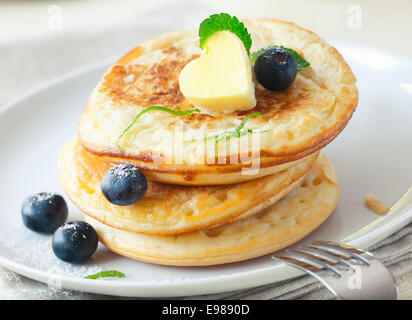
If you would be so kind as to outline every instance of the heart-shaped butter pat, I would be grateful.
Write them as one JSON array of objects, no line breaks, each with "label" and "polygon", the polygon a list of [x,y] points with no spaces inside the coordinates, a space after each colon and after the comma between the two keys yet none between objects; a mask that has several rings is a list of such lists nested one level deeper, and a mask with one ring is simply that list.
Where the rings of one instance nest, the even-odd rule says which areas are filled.
[{"label": "heart-shaped butter pat", "polygon": [[210,36],[206,41],[201,56],[187,64],[181,72],[179,80],[180,90],[189,102],[203,111],[210,112],[245,110],[254,108],[256,104],[254,85],[252,78],[252,67],[246,50],[241,40],[234,34],[228,31],[219,31]]}]

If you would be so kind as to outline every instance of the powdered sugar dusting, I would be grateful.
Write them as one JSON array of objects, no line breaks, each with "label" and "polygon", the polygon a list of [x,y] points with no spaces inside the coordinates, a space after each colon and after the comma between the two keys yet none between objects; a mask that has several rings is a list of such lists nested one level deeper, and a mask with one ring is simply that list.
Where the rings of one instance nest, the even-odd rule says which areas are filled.
[{"label": "powdered sugar dusting", "polygon": [[79,227],[78,226],[76,223],[70,222],[68,223],[64,223],[66,224],[62,225],[62,229],[67,230],[75,230]]},{"label": "powdered sugar dusting", "polygon": [[[17,214],[13,222],[9,220],[6,222],[1,220],[0,223],[7,223],[8,227],[8,232],[4,232],[0,233],[0,243],[5,243],[10,250],[15,253],[15,261],[34,268],[42,270],[55,275],[69,276],[78,278],[82,278],[88,275],[104,271],[99,267],[88,263],[80,265],[67,263],[60,260],[56,257],[52,249],[51,241],[53,236],[40,234],[31,231],[26,228]],[[74,223],[65,223],[64,228],[71,230],[76,230],[78,225]]]},{"label": "powdered sugar dusting", "polygon": [[50,200],[57,195],[57,193],[51,192],[43,192],[39,193],[31,195],[31,198],[35,201],[45,201]]},{"label": "powdered sugar dusting", "polygon": [[[68,235],[72,241],[75,241],[79,236],[79,230],[80,226],[78,222],[77,221],[74,221],[70,222],[63,224],[61,228],[65,231],[66,235]],[[81,234],[82,238],[87,239],[87,237],[85,234]]]},{"label": "powdered sugar dusting", "polygon": [[124,83],[126,84],[131,82],[134,81],[134,76],[135,75],[131,74],[129,75],[124,78],[123,79]]},{"label": "powdered sugar dusting", "polygon": [[111,168],[109,171],[111,175],[118,179],[120,179],[130,175],[132,175],[134,178],[137,177],[137,168],[134,167],[129,165],[124,164],[120,164]]}]

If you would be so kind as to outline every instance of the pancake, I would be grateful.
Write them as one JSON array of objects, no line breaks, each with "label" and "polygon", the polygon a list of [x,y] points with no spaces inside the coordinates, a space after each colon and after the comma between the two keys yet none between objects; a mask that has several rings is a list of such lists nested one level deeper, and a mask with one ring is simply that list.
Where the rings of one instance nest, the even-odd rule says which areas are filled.
[{"label": "pancake", "polygon": [[325,158],[321,157],[312,168],[297,188],[273,206],[267,208],[258,214],[243,220],[211,229],[199,231],[173,236],[162,236],[146,235],[115,229],[86,216],[86,221],[93,225],[99,236],[100,241],[111,250],[119,254],[134,259],[159,264],[183,266],[202,266],[229,263],[245,260],[268,254],[286,247],[298,241],[315,229],[329,216],[335,207],[338,199],[339,190],[335,173],[333,168]]},{"label": "pancake", "polygon": [[[296,164],[294,162],[316,152],[333,140],[346,125],[356,108],[358,97],[355,77],[338,51],[315,34],[291,23],[267,19],[244,21],[253,41],[251,52],[272,45],[282,45],[295,50],[312,65],[299,72],[293,84],[286,91],[275,92],[266,90],[257,83],[255,88],[257,103],[255,108],[247,111],[218,113],[195,113],[184,116],[177,116],[161,111],[151,111],[143,115],[119,141],[120,149],[116,145],[117,139],[135,118],[138,113],[148,107],[156,105],[183,110],[192,108],[180,91],[178,79],[180,72],[186,64],[199,56],[201,52],[196,31],[175,31],[147,40],[128,53],[107,70],[91,95],[80,120],[78,132],[82,146],[92,153],[137,165],[150,179],[173,184],[200,185],[229,184],[253,179],[278,172]],[[250,117],[244,128],[251,129],[254,133],[218,142],[216,150],[214,140],[204,138],[227,131],[233,131],[247,115],[258,111],[263,114]],[[242,170],[251,166],[253,159],[259,159],[260,169],[257,174],[244,175]]]},{"label": "pancake", "polygon": [[59,156],[58,163],[59,178],[65,191],[75,205],[86,214],[112,227],[140,233],[169,235],[209,228],[248,217],[271,205],[283,197],[299,184],[316,160],[317,153],[309,157],[295,166],[281,172],[250,181],[226,186],[208,186],[202,187],[169,185],[148,180],[148,190],[143,198],[131,206],[118,206],[107,201],[101,191],[101,181],[104,174],[113,165],[104,158],[91,154],[80,145],[79,141],[76,137],[68,143],[62,150]]}]

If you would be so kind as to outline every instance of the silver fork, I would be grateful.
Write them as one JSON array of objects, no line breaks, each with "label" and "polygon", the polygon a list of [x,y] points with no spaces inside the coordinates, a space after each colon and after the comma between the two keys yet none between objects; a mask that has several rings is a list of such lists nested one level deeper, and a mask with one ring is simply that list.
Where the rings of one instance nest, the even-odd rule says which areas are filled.
[{"label": "silver fork", "polygon": [[393,300],[397,299],[397,289],[395,281],[392,275],[386,267],[370,253],[345,244],[328,241],[314,241],[309,245],[299,246],[298,249],[286,249],[287,256],[273,256],[273,259],[282,261],[288,265],[301,270],[313,276],[325,285],[327,289],[339,299],[356,300],[364,300],[368,299],[379,300]]}]

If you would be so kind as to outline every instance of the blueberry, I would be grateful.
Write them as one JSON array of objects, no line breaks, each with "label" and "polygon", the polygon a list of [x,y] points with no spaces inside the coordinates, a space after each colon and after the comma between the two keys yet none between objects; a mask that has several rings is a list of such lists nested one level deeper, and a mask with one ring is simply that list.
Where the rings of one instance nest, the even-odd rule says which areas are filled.
[{"label": "blueberry", "polygon": [[55,254],[58,258],[66,262],[75,263],[83,262],[92,256],[96,250],[98,245],[98,237],[94,228],[88,223],[81,221],[73,221],[64,224],[55,231],[52,241],[52,247]]},{"label": "blueberry", "polygon": [[297,64],[295,59],[291,53],[282,48],[276,47],[272,47],[263,51],[257,58],[254,67],[255,75],[258,82],[267,89],[273,91],[278,91],[283,90],[289,87],[295,79],[297,72]]},{"label": "blueberry", "polygon": [[51,234],[66,221],[68,214],[68,207],[63,197],[55,193],[42,192],[29,196],[23,203],[21,211],[24,225],[33,231],[45,234]]},{"label": "blueberry", "polygon": [[116,205],[125,206],[133,204],[143,197],[147,190],[147,178],[142,174],[138,168],[128,165],[122,164],[111,168],[104,174],[101,184],[101,188],[104,195],[108,201]]}]

